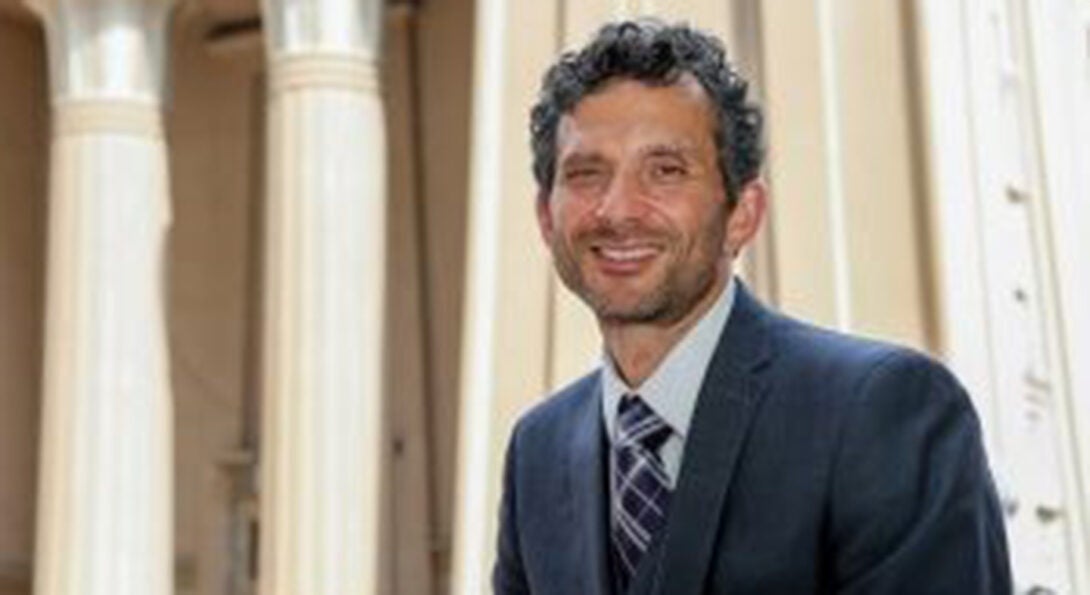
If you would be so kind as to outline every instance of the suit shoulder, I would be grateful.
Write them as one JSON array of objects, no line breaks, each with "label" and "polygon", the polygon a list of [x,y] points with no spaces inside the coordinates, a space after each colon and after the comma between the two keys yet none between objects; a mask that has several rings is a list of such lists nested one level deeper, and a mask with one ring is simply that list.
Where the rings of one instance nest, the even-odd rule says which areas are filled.
[{"label": "suit shoulder", "polygon": [[834,330],[782,315],[777,315],[770,326],[778,352],[783,355],[806,359],[811,363],[818,364],[823,362],[860,365],[864,366],[875,361],[898,356],[912,354],[912,349],[884,341]]},{"label": "suit shoulder", "polygon": [[520,416],[516,426],[516,432],[534,432],[553,427],[557,424],[567,425],[578,412],[589,405],[600,385],[600,370],[594,370],[563,387],[527,409]]},{"label": "suit shoulder", "polygon": [[779,315],[771,326],[778,354],[786,366],[805,376],[809,376],[819,382],[838,384],[842,394],[863,395],[877,393],[901,392],[893,389],[919,387],[918,391],[934,395],[944,395],[957,401],[967,401],[961,385],[945,365],[927,354],[913,348],[875,339],[839,332]]}]

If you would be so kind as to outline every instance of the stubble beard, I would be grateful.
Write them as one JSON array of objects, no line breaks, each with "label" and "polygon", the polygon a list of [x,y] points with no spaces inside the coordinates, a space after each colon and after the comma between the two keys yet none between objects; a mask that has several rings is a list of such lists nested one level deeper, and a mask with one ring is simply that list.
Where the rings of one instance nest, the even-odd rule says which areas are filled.
[{"label": "stubble beard", "polygon": [[[556,269],[563,283],[593,310],[600,323],[611,325],[640,324],[670,325],[685,317],[707,294],[715,284],[722,254],[723,233],[711,228],[717,223],[712,222],[688,248],[690,253],[695,251],[695,261],[688,261],[684,255],[667,264],[667,269],[660,280],[632,303],[620,303],[610,298],[607,291],[598,290],[588,283],[579,264],[581,256],[590,259],[590,239],[575,239],[575,245],[558,236],[553,242],[551,248]],[[679,239],[671,236],[667,245],[678,247]]]}]

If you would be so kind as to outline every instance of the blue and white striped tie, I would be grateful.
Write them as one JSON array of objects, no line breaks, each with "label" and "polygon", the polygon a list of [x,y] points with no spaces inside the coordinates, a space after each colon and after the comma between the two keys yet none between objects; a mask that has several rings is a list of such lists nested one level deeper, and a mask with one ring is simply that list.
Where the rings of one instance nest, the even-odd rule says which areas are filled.
[{"label": "blue and white striped tie", "polygon": [[658,451],[673,431],[661,418],[636,395],[624,395],[619,405],[617,421],[617,436],[613,448],[613,469],[612,538],[622,592],[626,591],[644,554],[665,522],[670,496],[670,484]]}]

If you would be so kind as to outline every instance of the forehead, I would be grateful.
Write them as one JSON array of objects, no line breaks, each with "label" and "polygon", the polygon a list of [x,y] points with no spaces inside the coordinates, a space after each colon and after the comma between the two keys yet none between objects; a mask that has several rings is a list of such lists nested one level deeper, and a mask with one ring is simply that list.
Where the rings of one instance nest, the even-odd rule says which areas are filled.
[{"label": "forehead", "polygon": [[664,142],[702,147],[714,145],[714,114],[710,100],[700,83],[690,75],[684,75],[675,83],[667,85],[653,85],[630,79],[612,81],[582,99],[560,119],[557,136],[557,145],[560,156],[572,151],[599,148],[614,144],[619,145]]}]

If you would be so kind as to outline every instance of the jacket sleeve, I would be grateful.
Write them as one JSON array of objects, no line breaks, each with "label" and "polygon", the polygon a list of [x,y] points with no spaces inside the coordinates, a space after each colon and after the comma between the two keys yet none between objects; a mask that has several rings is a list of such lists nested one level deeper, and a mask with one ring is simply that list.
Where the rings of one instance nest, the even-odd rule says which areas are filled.
[{"label": "jacket sleeve", "polygon": [[500,509],[497,545],[497,554],[492,576],[493,594],[498,595],[518,595],[530,593],[522,562],[518,533],[518,527],[516,511],[517,501],[516,492],[517,478],[516,473],[517,455],[516,450],[518,427],[516,427],[509,442],[504,469],[503,490]]},{"label": "jacket sleeve", "polygon": [[830,490],[831,570],[838,595],[884,594],[991,595],[1012,593],[1012,588],[1003,518],[983,447],[979,424],[967,394],[947,370],[922,355],[900,351],[876,364],[858,386],[843,419]]}]

